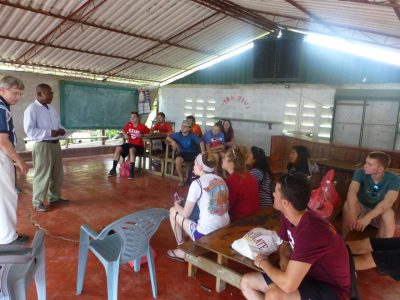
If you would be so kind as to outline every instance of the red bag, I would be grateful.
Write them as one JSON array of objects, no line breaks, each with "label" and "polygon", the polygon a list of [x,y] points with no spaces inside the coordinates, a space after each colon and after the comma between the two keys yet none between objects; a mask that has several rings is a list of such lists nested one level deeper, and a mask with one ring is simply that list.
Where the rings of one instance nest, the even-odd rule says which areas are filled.
[{"label": "red bag", "polygon": [[130,174],[130,161],[128,160],[126,161],[121,163],[120,166],[120,176],[123,177],[128,177]]},{"label": "red bag", "polygon": [[312,191],[310,200],[307,206],[314,211],[319,215],[324,218],[329,218],[332,214],[334,209],[340,205],[340,199],[339,195],[336,190],[333,181],[335,174],[334,169],[330,169],[326,174],[322,180],[320,186],[316,189]]}]

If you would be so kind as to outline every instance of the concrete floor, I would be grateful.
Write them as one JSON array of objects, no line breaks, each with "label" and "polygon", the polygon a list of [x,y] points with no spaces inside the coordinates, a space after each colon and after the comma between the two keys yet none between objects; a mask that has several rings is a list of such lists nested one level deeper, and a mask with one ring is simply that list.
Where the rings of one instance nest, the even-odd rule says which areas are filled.
[{"label": "concrete floor", "polygon": [[[72,201],[67,205],[53,208],[47,213],[34,212],[31,205],[31,194],[33,173],[32,169],[27,176],[18,177],[18,185],[23,191],[19,198],[18,215],[18,232],[33,236],[37,226],[46,230],[46,263],[47,299],[106,299],[106,275],[102,266],[93,255],[89,255],[86,277],[84,284],[84,290],[81,296],[75,296],[79,232],[80,224],[87,224],[97,231],[113,221],[131,212],[150,207],[158,207],[169,208],[172,204],[174,191],[184,196],[188,187],[179,188],[176,181],[143,173],[133,180],[117,177],[107,178],[106,174],[111,165],[112,155],[64,159],[65,178],[63,188],[63,197]],[[150,243],[158,255],[155,259],[158,287],[159,299],[243,299],[239,290],[229,285],[225,291],[219,294],[214,291],[214,278],[200,270],[196,279],[187,277],[187,264],[168,259],[165,255],[166,250],[176,246],[168,221],[164,221]],[[363,300],[381,299],[394,300],[400,299],[400,283],[379,274],[374,270],[359,272],[359,285]],[[147,265],[143,266],[141,272],[135,273],[129,266],[125,265],[120,268],[119,285],[119,299],[152,299],[151,286]],[[34,283],[29,289],[28,299],[37,299]],[[211,292],[204,290],[201,285],[210,288]]]}]

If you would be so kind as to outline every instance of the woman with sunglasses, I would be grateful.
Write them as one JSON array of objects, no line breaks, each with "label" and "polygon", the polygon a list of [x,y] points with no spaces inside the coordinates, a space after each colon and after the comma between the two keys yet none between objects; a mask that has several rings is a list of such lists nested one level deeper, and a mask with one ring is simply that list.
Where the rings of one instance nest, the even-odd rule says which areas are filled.
[{"label": "woman with sunglasses", "polygon": [[271,190],[271,180],[269,172],[269,167],[265,153],[261,148],[252,146],[250,150],[246,162],[246,164],[250,170],[250,174],[255,178],[258,184],[259,192],[259,199],[261,208],[265,208],[265,207],[273,205],[273,200]]},{"label": "woman with sunglasses", "polygon": [[[170,222],[178,245],[183,244],[185,237],[185,232],[194,241],[216,230],[229,224],[230,220],[228,212],[229,207],[228,198],[228,188],[224,180],[213,173],[216,166],[216,162],[213,155],[208,152],[196,156],[194,167],[194,172],[199,178],[191,183],[187,197],[184,205],[182,208],[180,199],[176,199],[174,205],[170,210]],[[167,251],[167,256],[172,259],[184,262],[184,251],[179,248]],[[197,221],[190,219],[191,214],[197,204],[199,211],[199,216]]]},{"label": "woman with sunglasses", "polygon": [[238,220],[250,216],[260,209],[258,186],[256,179],[247,171],[246,164],[246,160],[248,152],[246,147],[242,146],[237,146],[228,150],[222,161],[222,167],[229,175],[226,179],[229,191],[229,214],[232,221]]}]

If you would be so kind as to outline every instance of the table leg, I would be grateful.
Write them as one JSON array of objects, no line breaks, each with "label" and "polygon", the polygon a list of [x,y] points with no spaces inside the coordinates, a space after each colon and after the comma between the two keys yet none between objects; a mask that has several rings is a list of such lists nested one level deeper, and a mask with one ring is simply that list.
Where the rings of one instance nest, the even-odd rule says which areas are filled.
[{"label": "table leg", "polygon": [[195,277],[197,273],[197,267],[191,263],[189,261],[188,266],[188,277]]},{"label": "table leg", "polygon": [[[223,291],[226,287],[226,282],[221,279],[221,277],[217,276],[216,277],[216,291],[219,292]],[[220,265],[224,265],[226,263],[227,259],[223,256],[220,254],[218,254],[217,259],[217,263]]]}]

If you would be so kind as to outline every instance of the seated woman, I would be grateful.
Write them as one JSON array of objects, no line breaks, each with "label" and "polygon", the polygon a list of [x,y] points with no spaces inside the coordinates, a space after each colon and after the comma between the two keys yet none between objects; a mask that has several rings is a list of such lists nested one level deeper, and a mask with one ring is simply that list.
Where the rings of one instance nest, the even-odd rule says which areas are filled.
[{"label": "seated woman", "polygon": [[247,149],[243,146],[236,146],[228,150],[222,161],[222,168],[230,175],[225,179],[227,183],[229,191],[229,214],[232,221],[233,221],[245,218],[253,214],[260,209],[260,204],[258,186],[256,179],[248,172],[246,167]]},{"label": "seated woman", "polygon": [[[174,205],[170,210],[170,221],[175,238],[178,245],[183,244],[185,233],[194,241],[216,230],[229,224],[230,221],[228,211],[229,206],[228,197],[228,189],[224,180],[213,173],[216,163],[212,154],[206,152],[197,156],[195,160],[194,169],[195,174],[200,178],[191,183],[184,207],[180,206],[180,201],[175,201]],[[184,261],[184,253],[181,249],[167,250],[167,257],[180,261]],[[188,218],[191,214],[197,202],[199,209],[199,218],[197,223]]]},{"label": "seated woman", "polygon": [[271,180],[269,172],[269,167],[265,153],[261,148],[252,146],[250,150],[248,157],[246,161],[246,164],[250,170],[250,174],[255,178],[258,184],[259,192],[259,199],[261,208],[265,208],[265,207],[273,205],[273,200],[271,190]]},{"label": "seated woman", "polygon": [[226,120],[221,120],[223,127],[224,131],[223,132],[225,136],[225,145],[227,149],[235,146],[235,142],[234,131],[230,120],[224,119]]},{"label": "seated woman", "polygon": [[309,177],[315,173],[318,173],[319,171],[318,165],[310,160],[310,154],[308,149],[304,146],[300,145],[292,146],[292,149],[289,155],[289,162],[287,166],[288,173],[293,173],[298,172],[303,173]]}]

